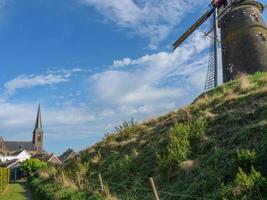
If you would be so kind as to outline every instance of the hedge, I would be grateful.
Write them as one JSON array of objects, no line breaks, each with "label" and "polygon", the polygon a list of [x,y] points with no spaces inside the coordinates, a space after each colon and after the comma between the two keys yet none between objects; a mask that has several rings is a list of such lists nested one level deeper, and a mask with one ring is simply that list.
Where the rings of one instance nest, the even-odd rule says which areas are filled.
[{"label": "hedge", "polygon": [[62,187],[60,184],[58,184],[52,180],[44,180],[44,179],[32,176],[28,180],[29,185],[33,195],[34,195],[35,199],[48,200],[101,200],[103,199],[91,193],[85,192],[72,191],[71,189]]},{"label": "hedge", "polygon": [[9,182],[10,176],[10,170],[6,168],[0,168],[0,193],[5,189]]}]

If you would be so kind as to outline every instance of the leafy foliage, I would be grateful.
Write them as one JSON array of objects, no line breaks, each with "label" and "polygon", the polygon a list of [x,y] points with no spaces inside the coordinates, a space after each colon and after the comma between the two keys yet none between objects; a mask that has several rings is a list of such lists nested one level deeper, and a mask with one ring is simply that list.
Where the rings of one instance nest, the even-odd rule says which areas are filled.
[{"label": "leafy foliage", "polygon": [[190,141],[189,142],[190,125],[178,124],[173,128],[171,129],[169,135],[166,155],[161,158],[160,159],[160,163],[161,167],[165,168],[171,166],[176,165],[187,159],[191,152]]},{"label": "leafy foliage", "polygon": [[44,180],[40,178],[32,177],[31,177],[29,181],[30,186],[33,193],[36,198],[36,199],[49,200],[101,200],[102,198],[92,194],[93,193],[81,192],[76,192],[72,190],[61,186],[48,180]]},{"label": "leafy foliage", "polygon": [[241,150],[237,150],[237,161],[238,166],[242,167],[240,168],[247,170],[245,171],[249,171],[252,165],[254,165],[256,161],[256,154],[255,150],[243,149]]},{"label": "leafy foliage", "polygon": [[239,167],[238,172],[234,181],[234,186],[230,193],[227,195],[229,199],[234,199],[238,200],[240,199],[244,200],[257,199],[263,199],[262,194],[265,194],[266,190],[266,179],[262,176],[260,172],[256,171],[254,167],[252,165],[250,173],[246,173],[240,168]]},{"label": "leafy foliage", "polygon": [[43,162],[38,159],[32,158],[33,159],[29,159],[22,162],[20,166],[20,170],[26,172],[31,175],[39,169],[47,167],[46,163]]}]

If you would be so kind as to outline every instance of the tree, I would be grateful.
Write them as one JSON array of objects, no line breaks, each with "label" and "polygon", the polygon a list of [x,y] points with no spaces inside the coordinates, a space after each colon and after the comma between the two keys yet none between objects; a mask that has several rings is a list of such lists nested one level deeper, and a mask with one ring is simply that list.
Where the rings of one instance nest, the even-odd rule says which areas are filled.
[{"label": "tree", "polygon": [[30,175],[31,175],[39,169],[44,168],[48,165],[47,164],[43,162],[38,159],[30,159],[23,161],[20,166],[20,170],[24,172],[26,172]]}]

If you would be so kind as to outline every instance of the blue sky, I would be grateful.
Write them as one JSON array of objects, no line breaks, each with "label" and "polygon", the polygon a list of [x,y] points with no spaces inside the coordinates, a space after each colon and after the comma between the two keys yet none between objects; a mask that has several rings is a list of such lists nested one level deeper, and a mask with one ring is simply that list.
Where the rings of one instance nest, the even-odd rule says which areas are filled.
[{"label": "blue sky", "polygon": [[157,116],[189,103],[203,91],[205,76],[207,69],[209,40],[203,37],[203,32],[208,30],[208,23],[204,24],[182,47],[172,53],[171,45],[178,36],[208,8],[208,0],[88,0],[0,0],[0,125],[0,133],[6,140],[31,140],[38,104],[41,103],[45,140],[45,149],[50,152],[60,153],[69,147],[80,150],[96,142],[122,122],[133,118],[139,121]]}]

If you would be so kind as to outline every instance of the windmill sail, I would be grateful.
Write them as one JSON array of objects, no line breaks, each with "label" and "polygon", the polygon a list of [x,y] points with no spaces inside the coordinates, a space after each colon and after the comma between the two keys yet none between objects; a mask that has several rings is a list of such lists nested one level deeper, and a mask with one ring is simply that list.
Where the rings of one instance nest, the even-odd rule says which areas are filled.
[{"label": "windmill sail", "polygon": [[211,16],[215,9],[213,8],[212,8],[199,18],[185,33],[172,45],[174,50],[184,42],[195,30],[199,27]]},{"label": "windmill sail", "polygon": [[210,38],[210,47],[209,58],[208,69],[205,84],[205,90],[209,90],[215,87],[217,87],[218,82],[217,73],[217,11],[215,11],[212,18],[211,19],[211,24],[212,30],[209,34]]}]

